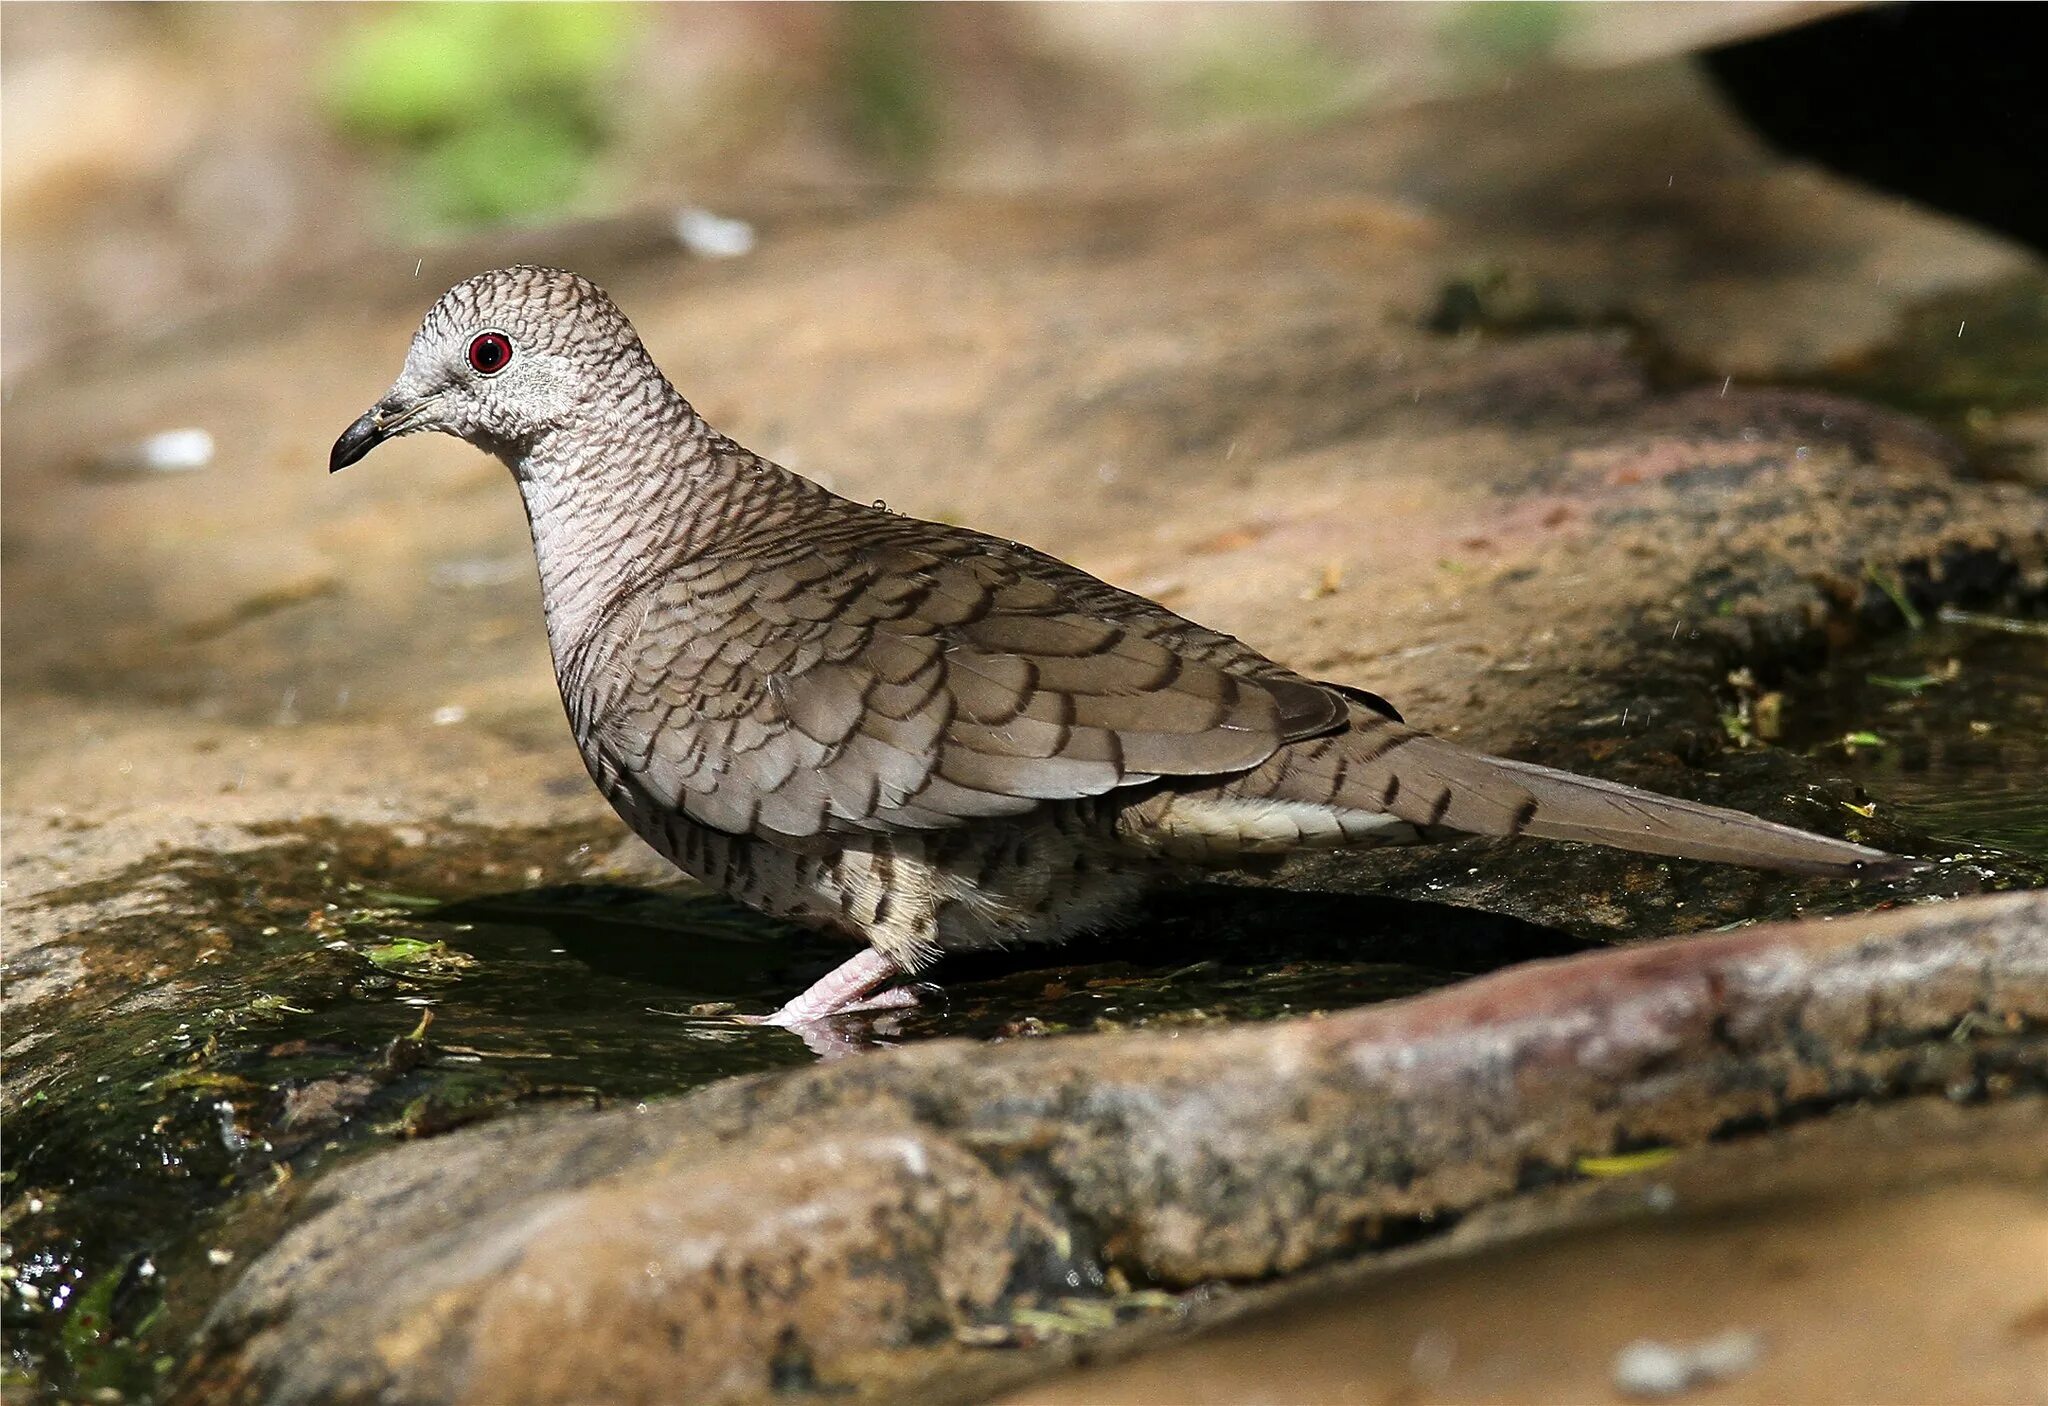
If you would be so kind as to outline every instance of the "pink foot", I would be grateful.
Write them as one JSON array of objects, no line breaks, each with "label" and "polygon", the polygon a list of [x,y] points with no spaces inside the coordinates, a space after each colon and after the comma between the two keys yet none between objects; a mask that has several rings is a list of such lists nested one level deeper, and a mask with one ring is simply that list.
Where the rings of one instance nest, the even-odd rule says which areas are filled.
[{"label": "pink foot", "polygon": [[733,1017],[741,1023],[796,1028],[841,1015],[910,1009],[920,1004],[916,991],[909,987],[888,987],[888,983],[906,974],[892,959],[869,947],[840,965],[771,1015]]}]

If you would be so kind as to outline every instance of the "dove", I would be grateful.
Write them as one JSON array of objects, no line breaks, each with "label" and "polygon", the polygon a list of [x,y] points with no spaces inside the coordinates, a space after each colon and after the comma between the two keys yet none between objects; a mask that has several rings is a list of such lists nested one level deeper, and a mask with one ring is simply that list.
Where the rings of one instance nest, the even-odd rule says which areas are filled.
[{"label": "dove", "polygon": [[907,982],[948,952],[1056,941],[1115,922],[1158,886],[1303,850],[1413,844],[1469,835],[1587,842],[1650,854],[1844,878],[1892,874],[1906,863],[1884,852],[1725,809],[1466,749],[1412,725],[1375,693],[1298,674],[1240,641],[1014,541],[849,500],[752,452],[713,429],[665,377],[618,306],[584,276],[523,265],[481,273],[449,289],[424,316],[394,385],[333,444],[330,472],[402,434],[442,432],[496,456],[512,471],[529,519],[552,658],[571,730],[594,784],[629,827],[682,871],[764,913],[843,936],[856,953],[762,1021],[792,1027],[917,1000]]}]

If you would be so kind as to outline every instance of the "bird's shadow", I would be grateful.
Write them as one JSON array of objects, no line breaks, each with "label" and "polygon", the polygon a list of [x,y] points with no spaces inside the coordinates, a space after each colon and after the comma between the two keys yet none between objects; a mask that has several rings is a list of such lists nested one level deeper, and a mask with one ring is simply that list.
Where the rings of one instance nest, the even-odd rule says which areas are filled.
[{"label": "bird's shadow", "polygon": [[[1058,944],[949,955],[927,975],[943,992],[929,1019],[908,1022],[915,1033],[997,1034],[1028,1018],[1070,1029],[1111,1011],[1144,1018],[1176,1011],[1230,1019],[1355,1004],[1401,995],[1528,960],[1580,952],[1598,943],[1519,919],[1446,904],[1380,896],[1204,883],[1157,896],[1115,930]],[[765,1012],[850,955],[844,942],[766,918],[713,895],[605,886],[567,886],[476,897],[434,911],[434,920],[541,928],[556,951],[601,976],[673,992],[676,1002],[726,1003]]]}]

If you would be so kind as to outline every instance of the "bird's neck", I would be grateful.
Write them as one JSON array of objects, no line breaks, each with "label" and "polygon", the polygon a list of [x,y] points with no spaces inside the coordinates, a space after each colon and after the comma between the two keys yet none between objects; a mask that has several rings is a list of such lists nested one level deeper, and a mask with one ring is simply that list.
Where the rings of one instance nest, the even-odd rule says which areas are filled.
[{"label": "bird's neck", "polygon": [[749,453],[712,429],[658,374],[646,393],[620,398],[586,420],[548,433],[504,456],[519,485],[532,532],[549,632],[557,657],[679,561],[700,557],[752,520],[758,499],[824,491]]}]

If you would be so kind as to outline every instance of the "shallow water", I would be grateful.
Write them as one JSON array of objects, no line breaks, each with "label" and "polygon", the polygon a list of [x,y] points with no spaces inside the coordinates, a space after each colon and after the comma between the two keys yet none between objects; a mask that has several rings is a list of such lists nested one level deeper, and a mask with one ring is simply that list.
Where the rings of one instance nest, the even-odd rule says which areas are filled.
[{"label": "shallow water", "polygon": [[[699,893],[568,885],[492,895],[476,874],[430,865],[393,874],[363,838],[333,831],[294,835],[253,856],[186,856],[169,867],[192,907],[148,912],[79,938],[91,951],[148,965],[121,974],[119,998],[69,1015],[94,1036],[31,1046],[13,1067],[28,1093],[8,1123],[6,1313],[10,1393],[39,1389],[49,1398],[148,1394],[206,1305],[273,1229],[281,1189],[373,1148],[547,1103],[601,1104],[674,1094],[716,1079],[813,1061],[815,1053],[943,1035],[1014,1039],[1076,1030],[1266,1018],[1405,995],[1559,945],[1550,935],[1507,919],[1439,913],[1424,905],[1223,891],[1166,903],[1145,929],[1097,944],[949,963],[946,990],[918,1012],[852,1028],[831,1045],[731,1022],[720,1011],[769,1009],[845,956],[848,949]],[[1412,947],[1442,954],[1412,963],[1377,935],[1405,917],[1415,929]],[[569,837],[521,841],[569,853]],[[125,892],[166,875],[113,880]]]},{"label": "shallow water", "polygon": [[1989,846],[2048,862],[2048,623],[1952,614],[1837,661],[1826,676],[1794,691],[1780,745],[1805,751],[1840,774],[1853,777],[1900,825],[1963,848]]}]

